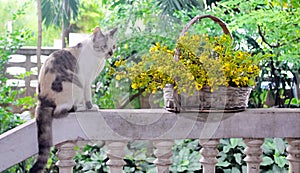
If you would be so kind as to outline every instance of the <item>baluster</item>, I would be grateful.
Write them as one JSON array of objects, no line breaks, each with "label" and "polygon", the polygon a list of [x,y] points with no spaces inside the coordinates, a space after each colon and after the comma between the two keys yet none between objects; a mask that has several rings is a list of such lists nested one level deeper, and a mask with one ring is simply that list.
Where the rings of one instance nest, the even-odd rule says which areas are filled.
[{"label": "baluster", "polygon": [[173,140],[156,140],[158,141],[153,141],[153,145],[156,149],[155,148],[154,155],[156,156],[156,160],[154,162],[156,166],[157,170],[158,173],[169,173],[169,168],[172,163],[170,159],[172,157],[173,153],[172,154],[172,149],[174,142]]},{"label": "baluster", "polygon": [[123,171],[123,166],[127,163],[123,160],[125,156],[125,148],[128,142],[126,141],[107,141],[106,144],[108,148],[107,155],[109,159],[106,163],[109,167],[110,169],[110,173],[122,173]]},{"label": "baluster", "polygon": [[287,159],[289,161],[290,173],[300,173],[300,138],[297,139],[293,138],[287,138],[288,145],[287,150],[288,154]]},{"label": "baluster", "polygon": [[264,142],[264,139],[244,139],[244,141],[247,147],[246,147],[244,151],[245,151],[246,156],[244,159],[244,160],[247,164],[247,173],[259,173],[260,171],[260,164],[262,160],[261,156],[262,152],[261,146]]},{"label": "baluster", "polygon": [[[26,88],[25,92],[25,96],[31,96],[30,83],[31,79],[30,76],[25,76],[24,81],[25,79],[25,88]],[[31,70],[31,66],[32,68],[31,63],[31,57],[30,55],[26,55],[26,59],[25,64],[24,62],[26,72],[30,72]]]},{"label": "baluster", "polygon": [[56,164],[59,168],[59,172],[62,173],[73,173],[73,168],[76,164],[74,160],[72,159],[74,158],[76,154],[75,147],[76,145],[74,141],[69,141],[67,142],[66,142],[56,145],[56,147],[58,150],[58,152],[56,154],[59,160],[58,160]]},{"label": "baluster", "polygon": [[217,148],[217,147],[219,143],[219,139],[210,139],[208,140],[199,140],[199,142],[202,147],[202,148],[200,151],[201,156],[200,163],[202,164],[203,168],[203,173],[215,173],[215,168],[218,161],[216,157],[217,156],[219,152]]}]

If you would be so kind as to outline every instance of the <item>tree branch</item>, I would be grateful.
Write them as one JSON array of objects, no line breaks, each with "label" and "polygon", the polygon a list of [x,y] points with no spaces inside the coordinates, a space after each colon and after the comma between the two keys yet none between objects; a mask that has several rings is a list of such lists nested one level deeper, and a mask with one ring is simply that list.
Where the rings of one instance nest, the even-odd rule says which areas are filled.
[{"label": "tree branch", "polygon": [[128,100],[126,100],[126,102],[119,106],[118,109],[123,109],[132,101],[136,98],[140,96],[145,90],[146,89],[140,89],[139,92],[131,96],[130,96]]},{"label": "tree branch", "polygon": [[[273,45],[269,43],[268,42],[265,37],[260,25],[256,25],[258,26],[258,33],[262,39],[262,41],[266,44],[271,48],[278,48],[282,46],[287,45],[287,43],[283,43],[281,44],[277,42],[277,44],[275,45]],[[300,40],[300,38],[297,38],[291,41],[292,42],[299,42]]]}]

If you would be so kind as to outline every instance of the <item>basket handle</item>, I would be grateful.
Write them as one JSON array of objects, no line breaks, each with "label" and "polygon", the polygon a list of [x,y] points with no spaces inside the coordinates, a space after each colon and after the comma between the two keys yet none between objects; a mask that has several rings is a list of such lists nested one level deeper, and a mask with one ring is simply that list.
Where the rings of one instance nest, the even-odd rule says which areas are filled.
[{"label": "basket handle", "polygon": [[[228,28],[226,23],[224,21],[217,17],[213,16],[209,14],[205,14],[207,15],[203,15],[195,16],[192,20],[191,19],[189,23],[187,23],[180,34],[180,36],[184,36],[184,35],[191,26],[199,20],[203,19],[204,18],[209,18],[215,22],[219,24],[219,25],[222,29],[224,33],[225,34],[229,35],[232,40],[232,36]],[[176,62],[178,61],[180,53],[179,49],[176,47],[174,58]]]}]

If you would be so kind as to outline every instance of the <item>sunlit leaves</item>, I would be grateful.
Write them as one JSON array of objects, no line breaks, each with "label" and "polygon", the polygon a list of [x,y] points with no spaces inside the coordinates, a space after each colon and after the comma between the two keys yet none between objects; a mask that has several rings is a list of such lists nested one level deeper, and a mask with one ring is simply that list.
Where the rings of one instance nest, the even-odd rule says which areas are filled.
[{"label": "sunlit leaves", "polygon": [[[79,4],[79,0],[42,0],[42,19],[44,23],[48,28],[50,25],[61,26],[62,22],[64,22],[64,23],[71,20],[71,19],[75,20],[77,18],[78,14]],[[65,1],[68,1],[69,7],[66,7],[65,5]],[[69,13],[70,11],[70,15]]]}]

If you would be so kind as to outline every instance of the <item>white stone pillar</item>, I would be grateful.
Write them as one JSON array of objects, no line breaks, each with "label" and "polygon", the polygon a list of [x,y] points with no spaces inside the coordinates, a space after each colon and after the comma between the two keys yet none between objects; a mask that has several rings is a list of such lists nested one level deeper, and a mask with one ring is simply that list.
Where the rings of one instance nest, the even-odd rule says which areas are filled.
[{"label": "white stone pillar", "polygon": [[300,138],[296,139],[297,138],[287,138],[288,145],[287,149],[286,149],[288,153],[287,160],[289,161],[289,165],[290,173],[300,173]]},{"label": "white stone pillar", "polygon": [[59,173],[73,173],[73,168],[76,164],[73,158],[75,157],[76,153],[75,149],[76,143],[77,142],[72,141],[69,141],[56,145],[56,147],[58,150],[56,154],[59,160],[58,160],[56,164],[59,168]]},{"label": "white stone pillar", "polygon": [[216,165],[218,162],[217,158],[216,158],[219,152],[217,148],[219,143],[219,139],[211,139],[207,140],[203,139],[204,140],[200,139],[199,142],[202,147],[202,148],[200,151],[201,156],[200,163],[202,164],[203,168],[203,173],[215,173],[216,171]]},{"label": "white stone pillar", "polygon": [[244,141],[247,147],[246,147],[244,151],[245,151],[246,156],[244,159],[244,160],[247,164],[247,173],[259,173],[260,171],[260,164],[262,160],[261,156],[262,152],[261,146],[264,142],[264,139],[251,139],[246,138],[248,139],[244,139]]},{"label": "white stone pillar", "polygon": [[172,163],[171,158],[173,154],[172,151],[172,149],[174,142],[173,140],[156,140],[158,141],[153,141],[153,145],[156,149],[155,148],[154,155],[156,156],[156,160],[154,162],[156,166],[157,170],[157,173],[170,173],[169,168]]},{"label": "white stone pillar", "polygon": [[106,144],[108,148],[107,155],[109,159],[106,163],[109,167],[110,171],[110,173],[123,173],[123,166],[127,163],[123,160],[125,156],[125,149],[128,142],[126,141],[106,141]]}]

